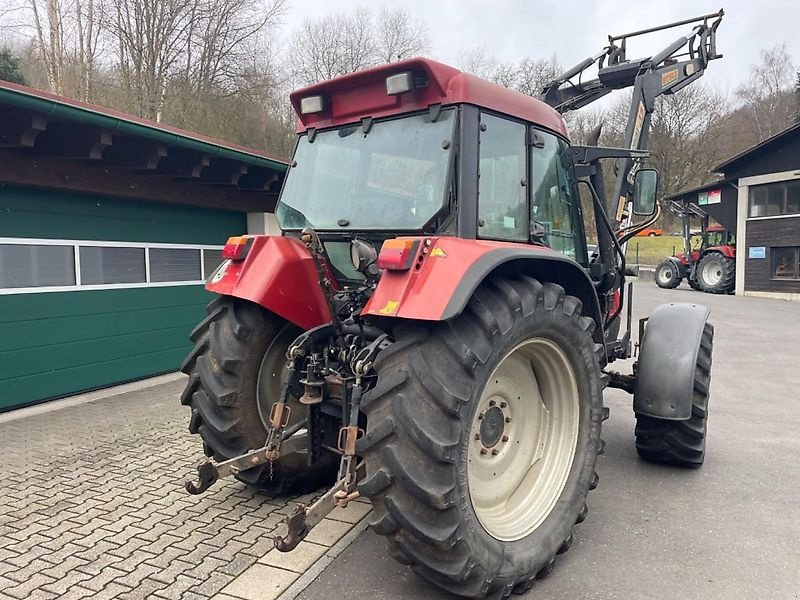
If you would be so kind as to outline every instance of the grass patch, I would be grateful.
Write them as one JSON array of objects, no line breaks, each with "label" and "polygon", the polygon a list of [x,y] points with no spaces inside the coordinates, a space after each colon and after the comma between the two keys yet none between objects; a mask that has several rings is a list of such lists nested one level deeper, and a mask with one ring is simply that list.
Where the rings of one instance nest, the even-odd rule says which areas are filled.
[{"label": "grass patch", "polygon": [[[683,241],[682,237],[676,236],[663,235],[656,237],[635,237],[627,242],[626,255],[626,263],[633,264],[650,265],[654,266],[660,263],[663,259],[676,253],[682,252],[683,246]],[[638,249],[638,261],[637,258],[637,247]]]}]

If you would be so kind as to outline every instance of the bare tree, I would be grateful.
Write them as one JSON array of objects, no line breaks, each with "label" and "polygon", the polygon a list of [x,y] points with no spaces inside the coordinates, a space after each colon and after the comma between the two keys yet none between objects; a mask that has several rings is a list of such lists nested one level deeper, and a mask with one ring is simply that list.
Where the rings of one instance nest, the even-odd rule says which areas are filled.
[{"label": "bare tree", "polygon": [[761,63],[752,66],[749,80],[738,88],[736,94],[743,102],[755,126],[760,141],[786,128],[792,121],[795,109],[791,91],[795,74],[794,65],[784,43],[767,50],[761,50]]},{"label": "bare tree", "polygon": [[64,94],[64,73],[65,53],[64,48],[65,42],[64,21],[66,17],[59,0],[28,0],[33,17],[38,52],[46,74],[49,90],[59,94]]},{"label": "bare tree", "polygon": [[100,19],[102,12],[102,7],[99,0],[75,0],[74,7],[75,22],[77,34],[77,47],[73,55],[78,73],[78,81],[80,88],[80,96],[82,100],[89,102],[93,100],[94,77],[100,49],[100,41],[102,30],[102,23]]},{"label": "bare tree", "polygon": [[384,7],[380,9],[377,18],[377,28],[376,51],[378,61],[385,63],[397,61],[430,52],[430,42],[427,27],[424,21],[412,18],[405,9],[390,10]]},{"label": "bare tree", "polygon": [[371,14],[365,9],[357,9],[349,14],[336,14],[314,19],[306,19],[299,29],[295,31],[290,45],[291,63],[294,76],[298,84],[309,84],[366,68],[376,63],[376,48],[371,26],[372,20]]},{"label": "bare tree", "polygon": [[169,78],[176,71],[182,52],[186,49],[188,31],[192,22],[192,0],[160,0],[156,3],[149,0],[112,0],[113,19],[110,24],[116,46],[118,67],[124,85],[133,95],[133,109],[139,116],[160,120]]},{"label": "bare tree", "polygon": [[521,60],[517,68],[517,73],[515,89],[525,94],[532,96],[539,96],[546,84],[551,81],[563,71],[559,64],[555,55],[554,55],[546,59],[537,59],[526,57]]},{"label": "bare tree", "polygon": [[460,69],[483,79],[492,80],[498,70],[500,64],[496,57],[492,54],[486,46],[479,46],[462,49],[457,58],[456,64]]},{"label": "bare tree", "polygon": [[525,57],[517,63],[511,62],[499,62],[494,55],[484,47],[476,47],[463,50],[458,59],[458,64],[461,69],[482,78],[530,96],[538,96],[546,83],[553,79],[561,70],[555,56],[548,59]]},{"label": "bare tree", "polygon": [[795,122],[800,122],[800,69],[798,69],[796,76],[796,80],[794,93],[795,97]]},{"label": "bare tree", "polygon": [[201,94],[223,91],[229,93],[235,93],[251,71],[252,58],[263,51],[259,34],[266,28],[276,23],[285,10],[286,0],[203,0],[190,5],[189,30],[185,55],[185,73],[194,93]]}]

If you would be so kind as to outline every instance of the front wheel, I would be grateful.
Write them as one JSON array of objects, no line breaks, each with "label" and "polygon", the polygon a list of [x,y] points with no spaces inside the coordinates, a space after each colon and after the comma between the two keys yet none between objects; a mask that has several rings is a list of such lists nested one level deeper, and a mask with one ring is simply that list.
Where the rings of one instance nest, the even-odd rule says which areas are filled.
[{"label": "front wheel", "polygon": [[713,346],[714,329],[712,324],[706,323],[704,327],[694,373],[691,417],[687,420],[668,420],[637,414],[635,434],[637,451],[641,458],[650,462],[694,468],[702,466],[705,458],[708,409]]},{"label": "front wheel", "polygon": [[661,262],[657,267],[655,273],[655,281],[658,287],[665,289],[673,289],[677,287],[682,279],[678,268],[674,261],[668,259]]},{"label": "front wheel", "polygon": [[363,397],[362,407],[368,418],[367,432],[357,448],[365,460],[367,473],[358,490],[373,502],[373,529],[388,537],[391,555],[431,582],[451,592],[475,598],[523,591],[551,570],[556,554],[570,547],[573,525],[585,518],[587,493],[598,483],[595,471],[603,415],[599,347],[592,342],[593,319],[581,315],[581,302],[556,285],[524,278],[495,280],[480,287],[461,316],[441,324],[406,323],[395,331],[395,343],[378,357],[375,368],[379,376],[375,387]]}]

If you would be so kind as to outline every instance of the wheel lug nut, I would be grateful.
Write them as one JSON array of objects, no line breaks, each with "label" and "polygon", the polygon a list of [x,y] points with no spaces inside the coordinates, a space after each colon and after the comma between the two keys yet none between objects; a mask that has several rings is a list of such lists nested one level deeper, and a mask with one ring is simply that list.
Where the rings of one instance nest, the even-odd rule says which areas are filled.
[{"label": "wheel lug nut", "polygon": [[502,442],[508,442],[509,438],[507,435],[503,435],[505,436],[502,436]]},{"label": "wheel lug nut", "polygon": [[507,406],[507,402],[504,401],[500,403],[500,408],[505,408]]},{"label": "wheel lug nut", "polygon": [[482,455],[486,455],[487,454],[487,450],[484,448],[483,447],[480,451],[481,456]]},{"label": "wheel lug nut", "polygon": [[493,449],[492,451],[492,455],[495,456],[500,453],[499,452],[497,449]]},{"label": "wheel lug nut", "polygon": [[481,438],[480,433],[475,433],[474,438],[476,440],[480,440]]},{"label": "wheel lug nut", "polygon": [[484,414],[482,413],[481,412],[478,416],[478,420],[482,420],[484,418]]},{"label": "wheel lug nut", "polygon": [[510,417],[506,417],[505,420],[506,423],[510,423],[511,422],[511,418]]},{"label": "wheel lug nut", "polygon": [[497,403],[493,400],[492,399],[489,403],[490,408],[491,407],[494,407],[496,404]]}]

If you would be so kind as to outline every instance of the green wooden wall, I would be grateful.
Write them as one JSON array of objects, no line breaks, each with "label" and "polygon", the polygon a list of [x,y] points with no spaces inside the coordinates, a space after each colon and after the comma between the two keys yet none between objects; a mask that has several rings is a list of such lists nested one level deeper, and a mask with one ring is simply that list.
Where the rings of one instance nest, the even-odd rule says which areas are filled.
[{"label": "green wooden wall", "polygon": [[23,237],[42,238],[198,244],[223,244],[228,236],[246,233],[246,218],[245,214],[226,211],[111,198],[78,193],[62,192],[0,184],[0,237]]},{"label": "green wooden wall", "polygon": [[[213,298],[199,284],[161,287],[0,295],[0,411],[53,398],[176,370],[191,347],[188,337],[191,330],[204,316],[204,306]],[[240,213],[193,208],[4,186],[0,186],[0,237],[17,237],[201,244],[223,244],[228,236],[246,232],[246,216]]]}]

